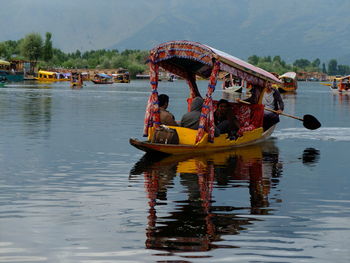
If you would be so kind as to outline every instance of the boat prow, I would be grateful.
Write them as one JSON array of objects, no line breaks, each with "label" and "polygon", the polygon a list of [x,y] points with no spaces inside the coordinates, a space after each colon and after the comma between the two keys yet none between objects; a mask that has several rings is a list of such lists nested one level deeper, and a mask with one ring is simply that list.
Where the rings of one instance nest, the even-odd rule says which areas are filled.
[{"label": "boat prow", "polygon": [[231,86],[233,87],[228,87],[223,90],[224,92],[233,93],[242,93],[243,88],[241,87],[243,86]]}]

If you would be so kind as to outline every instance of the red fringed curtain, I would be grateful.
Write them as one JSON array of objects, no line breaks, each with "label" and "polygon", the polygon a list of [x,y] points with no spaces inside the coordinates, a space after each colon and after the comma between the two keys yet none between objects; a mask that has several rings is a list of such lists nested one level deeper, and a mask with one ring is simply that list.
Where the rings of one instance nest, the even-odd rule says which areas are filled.
[{"label": "red fringed curtain", "polygon": [[158,78],[159,68],[158,64],[154,64],[154,58],[155,57],[151,56],[149,66],[150,64],[150,81],[152,92],[148,100],[144,121],[144,127],[143,136],[146,137],[148,136],[148,129],[153,126],[157,128],[160,124],[159,107],[157,85],[158,87]]},{"label": "red fringed curtain", "polygon": [[210,76],[207,93],[202,108],[200,119],[199,126],[196,138],[196,143],[200,141],[203,137],[204,136],[204,132],[207,131],[208,133],[208,141],[213,143],[214,139],[215,128],[214,121],[214,115],[213,108],[212,93],[214,92],[217,80],[218,73],[220,68],[220,61],[215,61],[214,66]]}]

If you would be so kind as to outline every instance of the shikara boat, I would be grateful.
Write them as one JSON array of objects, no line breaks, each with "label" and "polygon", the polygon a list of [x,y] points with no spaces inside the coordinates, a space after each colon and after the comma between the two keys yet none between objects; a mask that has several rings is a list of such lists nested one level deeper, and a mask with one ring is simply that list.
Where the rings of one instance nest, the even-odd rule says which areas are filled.
[{"label": "shikara boat", "polygon": [[279,79],[283,82],[281,83],[283,84],[277,85],[277,87],[280,93],[293,92],[294,92],[297,90],[298,86],[296,75],[296,73],[294,72],[287,72],[280,76],[279,75]]},{"label": "shikara boat", "polygon": [[71,75],[70,82],[70,86],[73,88],[81,88],[83,85],[83,77],[81,73],[77,72],[72,72]]},{"label": "shikara boat", "polygon": [[106,74],[100,73],[97,74],[96,73],[94,77],[91,81],[96,84],[112,84],[113,82],[112,76]]},{"label": "shikara boat", "polygon": [[130,83],[130,75],[127,69],[118,69],[117,72],[118,73],[112,74],[113,80],[115,83]]},{"label": "shikara boat", "polygon": [[70,81],[70,73],[63,73],[55,72],[51,71],[39,70],[37,77],[34,79],[43,82],[53,82],[66,81]]},{"label": "shikara boat", "polygon": [[341,78],[337,78],[337,87],[330,86],[330,87],[332,91],[344,94],[350,94],[350,75],[342,77]]},{"label": "shikara boat", "polygon": [[242,93],[243,89],[242,85],[237,83],[237,80],[231,75],[233,74],[227,74],[227,76],[225,76],[225,78],[223,82],[223,92],[234,93]]},{"label": "shikara boat", "polygon": [[[268,85],[282,83],[279,79],[270,73],[235,57],[206,45],[195,42],[187,41],[170,41],[157,46],[150,51],[149,59],[151,92],[146,109],[144,125],[144,137],[149,138],[145,141],[131,138],[129,143],[144,152],[172,154],[200,153],[224,150],[253,144],[261,141],[267,138],[273,132],[274,126],[265,132],[262,127],[264,107],[261,103],[265,87]],[[155,133],[160,126],[160,122],[158,102],[158,81],[159,67],[186,80],[189,86],[190,92],[190,96],[187,100],[188,106],[192,101],[192,99],[200,95],[196,82],[196,77],[198,76],[205,79],[209,79],[207,92],[202,109],[198,130],[181,127],[169,126],[168,128],[176,130],[179,139],[177,144],[157,143],[153,142]],[[213,100],[212,95],[215,89],[219,72],[225,72],[245,81],[253,86],[260,91],[259,93],[258,103],[249,105],[237,102],[235,103],[231,102],[233,113],[240,122],[239,137],[234,140],[228,138],[227,134],[222,134],[218,137],[214,137],[214,121],[213,114],[217,101]]]}]

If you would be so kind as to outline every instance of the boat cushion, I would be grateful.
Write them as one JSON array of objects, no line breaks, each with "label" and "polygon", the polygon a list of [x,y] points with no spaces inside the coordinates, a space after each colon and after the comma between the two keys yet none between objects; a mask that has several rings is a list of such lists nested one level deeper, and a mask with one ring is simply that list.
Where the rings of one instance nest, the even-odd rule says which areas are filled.
[{"label": "boat cushion", "polygon": [[262,105],[257,104],[249,105],[245,105],[234,103],[232,103],[233,114],[235,115],[238,120],[240,124],[240,128],[238,132],[238,136],[242,136],[244,132],[253,130],[257,128],[262,127],[263,120],[264,106]]}]

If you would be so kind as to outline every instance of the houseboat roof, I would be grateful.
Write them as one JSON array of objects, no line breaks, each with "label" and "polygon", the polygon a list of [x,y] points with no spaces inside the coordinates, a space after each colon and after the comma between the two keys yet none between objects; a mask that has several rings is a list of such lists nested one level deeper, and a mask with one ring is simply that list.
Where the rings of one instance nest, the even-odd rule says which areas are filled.
[{"label": "houseboat roof", "polygon": [[0,65],[4,65],[9,66],[11,63],[7,61],[3,60],[0,59]]}]

